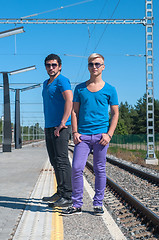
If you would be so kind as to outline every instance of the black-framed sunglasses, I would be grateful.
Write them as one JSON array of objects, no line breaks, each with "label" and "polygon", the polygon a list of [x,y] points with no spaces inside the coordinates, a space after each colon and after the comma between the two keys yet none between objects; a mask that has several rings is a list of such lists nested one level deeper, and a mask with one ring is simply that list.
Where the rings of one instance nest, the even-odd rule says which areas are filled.
[{"label": "black-framed sunglasses", "polygon": [[48,68],[50,68],[52,66],[54,68],[56,68],[58,65],[56,63],[52,63],[52,64],[47,63],[44,65]]},{"label": "black-framed sunglasses", "polygon": [[94,65],[96,67],[94,68],[99,68],[103,65],[105,65],[97,62],[98,63],[94,63],[90,62],[89,64],[88,62],[88,66],[89,68],[93,68]]}]

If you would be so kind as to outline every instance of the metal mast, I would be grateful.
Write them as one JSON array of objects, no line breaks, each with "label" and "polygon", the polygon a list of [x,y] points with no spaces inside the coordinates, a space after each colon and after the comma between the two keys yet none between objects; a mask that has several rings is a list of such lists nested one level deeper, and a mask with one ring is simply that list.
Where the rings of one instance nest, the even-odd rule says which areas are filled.
[{"label": "metal mast", "polygon": [[147,163],[151,163],[157,160],[155,154],[155,137],[154,118],[154,80],[153,61],[153,0],[145,0],[145,4],[146,16],[145,18],[146,22],[146,86],[147,104],[146,102],[147,110],[147,152],[146,161]]}]

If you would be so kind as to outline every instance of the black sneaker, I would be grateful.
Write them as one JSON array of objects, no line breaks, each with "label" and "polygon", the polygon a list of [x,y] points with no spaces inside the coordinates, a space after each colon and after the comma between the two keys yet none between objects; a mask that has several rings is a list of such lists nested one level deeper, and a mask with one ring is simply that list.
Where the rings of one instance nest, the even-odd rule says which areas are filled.
[{"label": "black sneaker", "polygon": [[51,203],[51,202],[47,205],[50,207],[68,207],[72,205],[72,200],[70,199],[66,199],[62,197],[60,198],[55,202],[54,202]]},{"label": "black sneaker", "polygon": [[53,202],[57,201],[60,197],[57,193],[53,194],[52,196],[48,197],[43,197],[42,200],[48,202]]},{"label": "black sneaker", "polygon": [[94,206],[94,214],[98,216],[102,215],[104,212],[103,208],[100,206]]},{"label": "black sneaker", "polygon": [[62,211],[61,214],[64,215],[70,215],[77,214],[81,214],[82,212],[81,208],[69,207],[67,209]]}]

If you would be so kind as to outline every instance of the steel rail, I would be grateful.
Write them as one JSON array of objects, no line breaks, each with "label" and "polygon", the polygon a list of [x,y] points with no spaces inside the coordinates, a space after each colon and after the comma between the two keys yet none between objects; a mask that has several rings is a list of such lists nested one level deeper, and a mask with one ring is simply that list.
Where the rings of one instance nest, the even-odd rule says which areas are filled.
[{"label": "steel rail", "polygon": [[143,177],[156,183],[157,184],[159,184],[159,177],[154,175],[150,173],[147,173],[143,171],[132,166],[130,166],[126,164],[122,163],[112,159],[109,157],[107,157],[107,161],[112,164],[115,165],[116,165],[128,171],[135,173],[137,175],[139,175]]},{"label": "steel rail", "polygon": [[[128,165],[124,163],[119,162],[116,160],[109,158],[111,157],[106,157],[108,162],[114,165],[116,165],[122,168],[135,174],[139,176],[142,176],[143,178],[147,178],[146,179],[156,183],[157,184],[159,184],[159,177],[150,173],[145,172],[142,170],[138,169],[135,167]],[[71,146],[74,147],[74,145]]]},{"label": "steel rail", "polygon": [[[107,176],[107,181],[108,185],[114,189],[118,194],[124,198],[124,200],[130,204],[136,209],[141,212],[142,212],[142,215],[146,216],[146,218],[150,220],[155,226],[155,227],[159,229],[159,216],[158,216],[149,209],[146,207],[138,200],[129,193],[122,188],[122,187],[117,184],[112,180],[108,177]],[[93,165],[90,163],[88,161],[86,165],[93,171]]]},{"label": "steel rail", "polygon": [[107,183],[114,189],[123,197],[124,197],[125,200],[138,210],[142,212],[142,216],[143,215],[145,214],[144,218],[145,216],[151,221],[152,221],[153,224],[157,226],[158,230],[159,228],[159,216],[158,216],[145,206],[138,200],[129,193],[126,191],[120,186],[113,181],[108,177],[107,178]]},{"label": "steel rail", "polygon": [[[116,183],[110,178],[107,175],[107,184],[112,188],[121,196],[132,206],[138,211],[142,213],[142,215],[146,216],[147,219],[155,225],[155,227],[159,229],[159,216],[158,216],[145,206],[137,199],[131,195],[131,194],[126,191],[120,186]],[[86,165],[93,173],[93,165],[91,163],[87,161]],[[128,166],[129,169],[133,168],[130,165],[130,167]],[[73,152],[73,150],[69,148],[70,151]],[[154,176],[150,174],[149,173],[150,177]],[[136,170],[138,169],[134,168],[132,169]],[[140,172],[142,173],[143,172],[139,170],[139,172]],[[145,174],[147,177],[147,173],[145,173]],[[122,164],[123,166],[125,165],[123,164]],[[136,172],[138,172],[137,170]],[[157,179],[158,181],[158,178]]]}]

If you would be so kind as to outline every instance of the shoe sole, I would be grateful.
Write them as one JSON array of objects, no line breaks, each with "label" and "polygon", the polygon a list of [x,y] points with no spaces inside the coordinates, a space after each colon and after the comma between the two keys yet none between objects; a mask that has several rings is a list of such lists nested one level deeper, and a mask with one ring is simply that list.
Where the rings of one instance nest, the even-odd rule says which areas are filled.
[{"label": "shoe sole", "polygon": [[95,216],[101,216],[105,213],[94,213]]},{"label": "shoe sole", "polygon": [[59,198],[55,200],[51,200],[45,202],[49,203],[55,203]]},{"label": "shoe sole", "polygon": [[65,213],[61,213],[61,215],[65,216],[76,215],[82,214],[82,212],[76,212],[72,213],[68,213],[70,214]]},{"label": "shoe sole", "polygon": [[57,201],[59,199],[55,200],[41,200],[44,202],[49,203],[53,203]]}]

